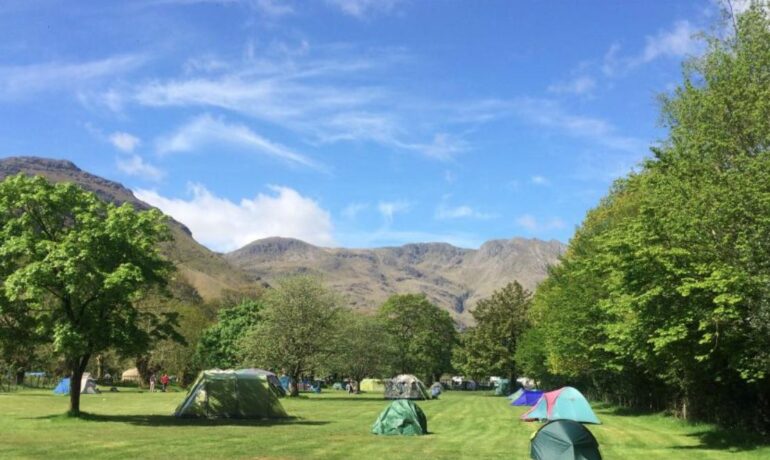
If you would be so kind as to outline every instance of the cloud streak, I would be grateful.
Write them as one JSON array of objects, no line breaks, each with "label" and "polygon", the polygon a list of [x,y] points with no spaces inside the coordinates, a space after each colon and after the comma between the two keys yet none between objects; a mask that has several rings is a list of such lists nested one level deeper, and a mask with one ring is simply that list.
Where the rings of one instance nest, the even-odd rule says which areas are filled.
[{"label": "cloud streak", "polygon": [[76,89],[99,80],[129,72],[143,65],[146,60],[143,56],[129,55],[124,55],[83,62],[53,62],[20,66],[0,66],[0,98],[5,100],[21,98],[40,93],[52,92],[65,89]]},{"label": "cloud streak", "polygon": [[172,134],[161,138],[155,143],[158,153],[165,154],[177,152],[191,152],[218,145],[228,145],[280,159],[289,163],[312,168],[321,171],[326,171],[325,167],[315,161],[280,144],[271,141],[256,133],[247,126],[240,124],[230,124],[221,119],[205,114],[192,119]]}]

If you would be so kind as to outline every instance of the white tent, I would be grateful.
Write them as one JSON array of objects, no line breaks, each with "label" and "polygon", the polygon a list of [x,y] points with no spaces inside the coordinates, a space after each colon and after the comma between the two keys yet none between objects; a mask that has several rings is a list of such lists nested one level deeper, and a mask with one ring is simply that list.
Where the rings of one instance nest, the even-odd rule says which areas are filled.
[{"label": "white tent", "polygon": [[136,382],[140,381],[140,374],[137,368],[136,367],[127,370],[122,373],[121,378],[122,381]]},{"label": "white tent", "polygon": [[84,373],[81,379],[80,394],[95,394],[100,392],[96,387],[96,381],[92,378],[90,373]]}]

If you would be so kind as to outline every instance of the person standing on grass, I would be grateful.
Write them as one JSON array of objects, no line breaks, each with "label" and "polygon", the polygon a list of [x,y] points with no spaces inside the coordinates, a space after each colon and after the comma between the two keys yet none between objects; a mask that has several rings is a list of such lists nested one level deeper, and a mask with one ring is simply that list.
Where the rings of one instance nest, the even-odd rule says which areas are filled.
[{"label": "person standing on grass", "polygon": [[162,385],[162,391],[165,392],[166,392],[168,384],[169,384],[169,377],[165,372],[161,377],[160,381]]},{"label": "person standing on grass", "polygon": [[150,376],[149,381],[149,390],[150,392],[154,392],[155,390],[156,378],[154,373],[153,372]]}]

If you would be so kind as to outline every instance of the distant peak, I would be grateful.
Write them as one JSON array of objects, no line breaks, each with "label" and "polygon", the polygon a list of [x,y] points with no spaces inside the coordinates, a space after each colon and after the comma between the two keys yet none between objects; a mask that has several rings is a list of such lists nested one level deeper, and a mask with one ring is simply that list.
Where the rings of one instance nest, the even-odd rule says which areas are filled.
[{"label": "distant peak", "polygon": [[20,171],[23,169],[34,169],[55,170],[77,172],[83,171],[69,160],[48,158],[32,156],[15,156],[2,159],[0,159],[0,165],[5,169],[17,169]]}]

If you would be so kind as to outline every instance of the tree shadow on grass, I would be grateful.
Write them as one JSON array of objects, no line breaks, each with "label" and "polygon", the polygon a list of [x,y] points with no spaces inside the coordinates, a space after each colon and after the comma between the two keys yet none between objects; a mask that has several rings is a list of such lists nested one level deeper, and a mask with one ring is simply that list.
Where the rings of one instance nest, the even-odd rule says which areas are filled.
[{"label": "tree shadow on grass", "polygon": [[[278,419],[251,419],[227,418],[217,419],[195,418],[182,418],[169,415],[109,415],[103,414],[81,413],[80,420],[98,422],[110,422],[127,423],[138,426],[157,427],[175,427],[179,426],[194,427],[233,426],[272,426],[285,425],[318,426],[326,425],[332,422],[319,420],[309,420],[293,417]],[[73,419],[65,414],[47,415],[33,418],[35,419]]]},{"label": "tree shadow on grass", "polygon": [[730,430],[714,428],[691,433],[686,436],[691,437],[699,438],[700,444],[691,446],[672,446],[673,449],[682,450],[702,449],[709,450],[717,450],[738,452],[755,450],[764,447],[770,447],[770,439],[764,438],[759,435],[736,430]]}]

